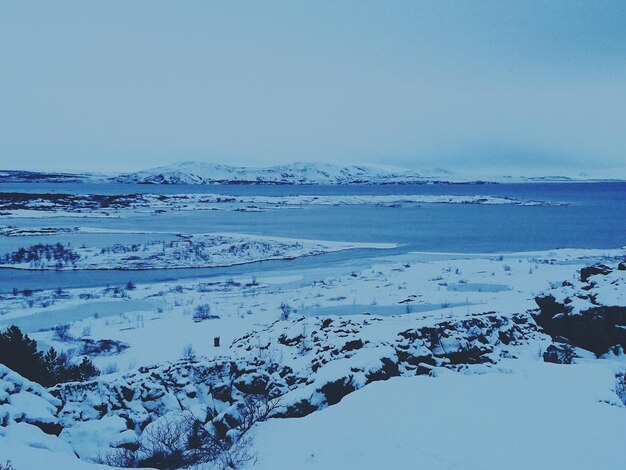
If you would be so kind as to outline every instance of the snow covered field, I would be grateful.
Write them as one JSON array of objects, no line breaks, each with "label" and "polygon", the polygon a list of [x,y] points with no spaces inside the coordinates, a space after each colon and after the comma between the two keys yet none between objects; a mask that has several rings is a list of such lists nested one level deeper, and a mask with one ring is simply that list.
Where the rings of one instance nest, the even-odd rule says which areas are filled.
[{"label": "snow covered field", "polygon": [[340,404],[299,419],[267,421],[259,425],[254,434],[258,454],[255,468],[266,469],[284,468],[285,462],[298,462],[298,468],[307,469],[421,468],[470,470],[527,469],[621,469],[626,462],[623,452],[626,409],[613,393],[614,375],[605,364],[587,364],[565,367],[553,364],[506,361],[501,371],[478,375],[447,373],[434,377],[393,378],[387,381],[375,383],[346,397]]},{"label": "snow covered field", "polygon": [[475,195],[363,195],[287,196],[233,196],[217,194],[174,194],[170,195],[148,194],[130,194],[110,196],[98,195],[44,194],[31,194],[16,202],[11,193],[0,193],[0,215],[5,219],[74,217],[93,218],[127,217],[134,214],[149,213],[158,214],[169,211],[196,211],[201,210],[254,211],[284,209],[297,209],[309,206],[371,205],[389,207],[398,207],[404,205],[435,204],[465,204],[539,206],[564,204],[497,196]]},{"label": "snow covered field", "polygon": [[[163,269],[230,266],[267,260],[296,258],[353,249],[384,249],[395,248],[394,244],[357,243],[291,239],[250,235],[213,233],[215,234],[176,234],[179,240],[169,241],[157,240],[142,244],[124,245],[118,244],[109,247],[99,248],[82,246],[77,248],[66,247],[61,245],[33,245],[0,257],[0,268],[73,270],[80,269],[120,270]],[[111,233],[103,229],[95,233]],[[35,231],[27,234],[36,234],[42,231]]]},{"label": "snow covered field", "polygon": [[[324,318],[346,325],[322,341],[340,350],[353,341],[364,342],[355,352],[323,359],[330,362],[282,398],[284,406],[304,400],[324,409],[327,398],[313,398],[326,384],[360,368],[367,371],[385,357],[393,357],[394,339],[404,331],[488,315],[505,319],[537,307],[533,297],[561,284],[554,279],[577,280],[581,267],[600,260],[613,263],[624,258],[626,251],[558,250],[550,252],[500,255],[426,254],[421,253],[383,258],[366,270],[326,276],[322,270],[265,278],[259,273],[243,278],[136,286],[132,288],[84,289],[3,296],[1,321],[6,325],[29,319],[24,328],[42,345],[78,352],[87,341],[111,340],[127,346],[119,352],[93,354],[94,363],[105,373],[98,381],[104,384],[144,366],[188,361],[254,360],[276,361],[304,374],[320,358],[319,327]],[[497,468],[503,458],[511,459],[511,468],[551,468],[566,452],[570,468],[587,468],[588,462],[601,460],[604,468],[618,468],[625,463],[616,446],[623,438],[618,430],[626,414],[616,392],[616,375],[626,367],[621,355],[599,360],[583,354],[577,366],[543,364],[543,355],[551,339],[531,329],[517,338],[518,344],[503,355],[493,352],[490,360],[459,368],[454,363],[408,362],[402,375],[428,374],[434,377],[400,378],[369,386],[365,375],[357,389],[338,404],[304,418],[274,419],[259,424],[250,435],[259,468],[280,468],[284,458],[306,468],[362,468],[368,461],[378,468],[384,461],[400,467],[414,461],[432,468]],[[71,429],[79,423],[65,417],[66,432],[44,447],[60,453],[58,463],[70,460],[65,442],[69,442],[83,459],[74,466],[99,458],[96,452],[135,436],[105,416],[89,425],[92,430],[78,441]],[[624,271],[614,270],[601,285],[602,299],[623,305]],[[49,329],[50,312],[63,319],[63,312],[80,305],[83,316],[72,320],[68,337],[61,340]],[[194,400],[188,405],[198,413],[206,405],[216,406],[215,398]],[[213,319],[194,320],[195,310],[209,304]],[[378,306],[399,306],[398,310],[384,316],[367,314]],[[576,453],[602,427],[607,437],[586,445],[583,459]],[[351,306],[351,315],[340,316],[329,313],[333,307]],[[23,438],[26,442],[45,438],[31,427]],[[7,440],[19,440],[14,425],[4,431]],[[438,346],[450,353],[462,338]],[[132,302],[156,300],[160,303],[138,306]],[[162,411],[172,413],[181,408],[170,404]],[[499,449],[490,457],[483,452],[485,447]],[[236,341],[257,330],[253,340]],[[439,354],[429,346],[420,355]],[[8,454],[17,464],[22,458],[14,452]],[[584,427],[569,425],[571,419],[585,423]],[[355,416],[369,403],[367,415]],[[531,446],[538,450],[530,455],[523,449]],[[214,337],[221,337],[220,347],[213,346]],[[128,304],[124,312],[111,307]],[[306,312],[307,320],[301,321],[300,312]],[[314,319],[317,308],[324,316]],[[269,446],[277,438],[281,446]],[[265,334],[261,331],[278,320]],[[96,439],[90,447],[82,442]],[[556,433],[558,441],[547,439]],[[284,443],[288,449],[278,452]]]}]

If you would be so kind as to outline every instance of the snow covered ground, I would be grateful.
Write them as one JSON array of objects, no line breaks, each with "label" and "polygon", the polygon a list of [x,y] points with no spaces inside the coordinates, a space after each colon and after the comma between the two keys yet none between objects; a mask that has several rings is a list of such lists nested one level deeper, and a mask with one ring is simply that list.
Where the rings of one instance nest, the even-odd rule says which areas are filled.
[{"label": "snow covered ground", "polygon": [[523,172],[503,173],[497,169],[474,173],[443,168],[424,168],[416,170],[382,165],[355,165],[345,166],[315,162],[299,162],[269,167],[236,166],[214,163],[191,161],[182,161],[168,165],[130,173],[117,174],[69,173],[37,172],[13,170],[0,170],[0,183],[28,183],[39,182],[62,183],[98,183],[112,181],[120,183],[143,184],[278,184],[300,185],[329,184],[335,185],[360,184],[421,184],[447,182],[463,183],[480,181],[499,182],[557,182],[580,181],[626,181],[626,168],[620,167],[582,172],[570,171],[564,169],[563,173],[551,175],[539,174],[532,168],[526,168]]},{"label": "snow covered ground", "polygon": [[586,364],[567,366],[542,363],[519,363],[507,361],[500,372],[477,375],[447,373],[434,377],[402,377],[372,384],[347,396],[341,403],[299,419],[276,419],[261,423],[254,432],[257,461],[253,468],[268,469],[287,468],[289,462],[298,462],[297,467],[303,469],[425,468],[434,470],[563,469],[591,469],[618,470],[626,467],[626,456],[623,451],[626,409],[614,393],[614,374],[605,364]]},{"label": "snow covered ground", "polygon": [[[296,258],[353,249],[382,249],[395,248],[396,244],[372,243],[357,243],[294,239],[225,233],[213,233],[211,234],[177,234],[178,240],[158,240],[139,244],[127,245],[117,244],[113,246],[99,248],[82,246],[76,248],[54,245],[35,245],[18,250],[0,257],[0,268],[72,270],[81,269],[117,270],[164,269],[230,266],[268,260]],[[105,229],[97,233],[108,233]]]},{"label": "snow covered ground", "polygon": [[[49,458],[57,468],[85,468],[122,442],[132,443],[141,436],[138,424],[191,409],[196,417],[227,423],[238,416],[238,404],[257,387],[280,394],[277,417],[256,424],[248,436],[252,459],[240,465],[258,468],[334,468],[423,467],[441,469],[518,468],[621,468],[626,463],[622,449],[626,394],[618,380],[626,369],[626,361],[620,351],[598,358],[577,348],[573,365],[544,363],[553,341],[537,327],[528,311],[537,311],[536,296],[553,292],[561,300],[590,292],[600,305],[623,305],[624,270],[614,268],[626,255],[626,250],[555,250],[542,252],[490,255],[413,253],[381,258],[352,271],[340,267],[333,272],[320,268],[268,277],[261,272],[240,277],[100,288],[10,294],[0,297],[0,325],[21,324],[40,345],[80,355],[87,345],[110,342],[124,346],[89,354],[104,374],[90,385],[70,384],[47,391],[4,372],[0,403],[0,439],[9,446],[0,447],[0,460],[9,459],[20,468],[36,468]],[[60,339],[51,328],[50,318],[66,319],[73,310],[68,336]],[[581,281],[581,268],[600,261],[614,267]],[[41,422],[61,425],[60,437],[41,432]],[[209,305],[211,319],[195,319],[198,308]],[[19,418],[19,413],[31,413],[28,419]]]},{"label": "snow covered ground", "polygon": [[504,175],[498,172],[475,174],[462,173],[440,168],[416,170],[376,165],[363,165],[343,166],[310,162],[301,162],[271,167],[237,167],[215,163],[184,161],[169,165],[114,177],[115,181],[127,183],[172,184],[258,183],[281,184],[384,184],[395,183],[406,184],[410,183],[487,181],[540,182],[603,179],[609,180],[624,179],[626,175],[624,168],[615,168],[608,171],[596,171],[591,174],[572,174],[567,171],[565,176],[534,176],[532,168],[524,175]]},{"label": "snow covered ground", "polygon": [[262,196],[258,195],[238,196],[215,194],[178,194],[170,195],[148,194],[115,195],[111,196],[95,195],[43,194],[31,194],[16,203],[11,194],[0,194],[0,215],[5,219],[70,217],[93,218],[127,217],[136,214],[160,214],[171,211],[219,210],[248,212],[266,210],[289,209],[297,209],[309,206],[370,205],[389,207],[413,206],[421,204],[466,204],[535,206],[564,205],[561,203],[520,199],[511,197],[480,195],[378,195]]}]

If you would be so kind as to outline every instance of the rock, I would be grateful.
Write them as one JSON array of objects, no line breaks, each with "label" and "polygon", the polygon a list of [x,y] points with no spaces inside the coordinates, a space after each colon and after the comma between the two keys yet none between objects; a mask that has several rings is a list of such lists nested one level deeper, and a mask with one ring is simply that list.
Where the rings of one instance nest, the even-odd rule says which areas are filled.
[{"label": "rock", "polygon": [[306,416],[318,410],[318,408],[305,399],[303,399],[286,407],[285,411],[281,413],[277,413],[275,416],[278,418],[297,418]]},{"label": "rock", "polygon": [[573,358],[577,357],[573,349],[570,345],[566,344],[550,344],[547,348],[543,354],[543,358],[545,362],[560,364],[571,364]]},{"label": "rock", "polygon": [[233,384],[242,393],[250,395],[262,395],[267,393],[267,387],[269,380],[269,374],[259,372],[241,377]]},{"label": "rock", "polygon": [[566,338],[571,344],[593,352],[597,355],[605,354],[612,346],[619,345],[626,348],[626,307],[606,307],[602,306],[585,310],[575,314],[560,314],[553,317],[547,322],[539,323],[552,337],[559,336]]},{"label": "rock", "polygon": [[362,340],[360,339],[356,339],[358,340],[354,340],[346,342],[342,349],[342,351],[347,352],[360,349],[362,348],[364,344]]},{"label": "rock", "polygon": [[605,275],[612,273],[612,269],[608,266],[601,264],[597,265],[589,266],[581,269],[580,274],[580,280],[583,282],[588,282],[589,277],[600,274]]},{"label": "rock", "polygon": [[329,405],[333,405],[339,403],[343,397],[356,390],[356,387],[352,384],[351,377],[346,377],[332,382],[330,382],[322,386],[320,390],[325,397],[326,401]]},{"label": "rock", "polygon": [[399,376],[400,372],[397,362],[389,358],[382,358],[381,361],[382,367],[377,371],[373,372],[369,372],[366,376],[368,383],[376,381],[387,380],[392,377]]},{"label": "rock", "polygon": [[[559,303],[553,295],[547,295],[543,296],[539,296],[535,297],[535,301],[540,309],[540,320],[542,321],[537,321],[538,324],[543,327],[543,322],[547,322],[555,316],[555,315],[563,313],[567,313],[571,311],[571,307],[566,306],[564,303]],[[537,320],[537,317],[534,318]]]}]

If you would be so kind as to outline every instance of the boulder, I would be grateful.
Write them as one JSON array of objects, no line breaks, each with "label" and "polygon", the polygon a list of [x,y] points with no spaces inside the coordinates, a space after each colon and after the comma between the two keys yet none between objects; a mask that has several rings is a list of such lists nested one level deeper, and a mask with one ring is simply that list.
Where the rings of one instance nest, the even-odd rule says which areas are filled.
[{"label": "boulder", "polygon": [[612,269],[608,266],[601,264],[590,266],[581,269],[580,274],[580,280],[583,282],[588,282],[589,277],[600,274],[601,275],[606,275],[611,273]]}]

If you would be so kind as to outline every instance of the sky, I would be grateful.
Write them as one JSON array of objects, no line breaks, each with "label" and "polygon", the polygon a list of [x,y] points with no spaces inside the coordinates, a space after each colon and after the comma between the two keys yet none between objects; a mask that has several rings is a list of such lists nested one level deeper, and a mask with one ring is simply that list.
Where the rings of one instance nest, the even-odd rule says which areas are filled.
[{"label": "sky", "polygon": [[302,161],[387,164],[417,169],[438,167],[470,171],[545,173],[603,170],[626,166],[626,1],[522,1],[350,1],[190,1],[63,1],[0,0],[0,169],[130,171],[186,160],[257,166]]}]

